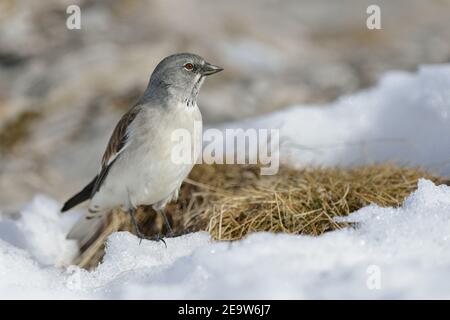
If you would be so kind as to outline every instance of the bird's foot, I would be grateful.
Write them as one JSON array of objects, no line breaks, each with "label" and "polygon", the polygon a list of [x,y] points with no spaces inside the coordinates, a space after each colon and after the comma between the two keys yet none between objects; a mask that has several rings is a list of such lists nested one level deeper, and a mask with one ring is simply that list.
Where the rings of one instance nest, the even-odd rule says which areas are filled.
[{"label": "bird's foot", "polygon": [[143,239],[153,241],[158,241],[162,242],[165,246],[167,249],[167,245],[162,235],[160,234],[159,234],[155,236],[147,236],[139,232],[138,234],[137,232],[137,236],[140,240],[139,243],[140,245]]},{"label": "bird's foot", "polygon": [[139,243],[140,245],[143,239],[154,241],[161,241],[165,246],[167,249],[167,245],[161,234],[155,235],[157,236],[147,236],[143,234],[140,230],[135,217],[135,211],[134,207],[129,211],[132,223],[135,230],[136,236],[140,239]]}]

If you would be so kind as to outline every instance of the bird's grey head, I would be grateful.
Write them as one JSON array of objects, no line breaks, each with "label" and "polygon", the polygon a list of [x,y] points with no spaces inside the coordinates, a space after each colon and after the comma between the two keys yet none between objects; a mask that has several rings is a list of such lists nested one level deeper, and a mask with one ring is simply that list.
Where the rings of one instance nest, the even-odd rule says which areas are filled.
[{"label": "bird's grey head", "polygon": [[[185,103],[189,106],[193,106],[196,101],[197,95],[205,77],[206,76],[214,74],[223,70],[222,68],[211,64],[201,57],[197,55],[188,53],[181,53],[168,56],[159,63],[153,72],[145,95],[152,96],[158,95],[162,98],[178,100]],[[163,94],[167,97],[162,97]]]}]

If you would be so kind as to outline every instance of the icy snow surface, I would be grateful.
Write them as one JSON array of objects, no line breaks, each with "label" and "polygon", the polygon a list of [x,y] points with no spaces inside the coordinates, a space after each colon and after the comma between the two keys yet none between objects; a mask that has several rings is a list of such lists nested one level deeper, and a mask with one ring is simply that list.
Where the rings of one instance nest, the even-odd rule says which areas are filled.
[{"label": "icy snow surface", "polygon": [[[257,298],[450,298],[450,186],[437,186],[426,180],[421,180],[418,189],[398,208],[365,207],[346,218],[357,223],[357,227],[328,233],[319,237],[259,233],[233,243],[212,242],[206,233],[195,233],[167,240],[167,249],[160,243],[144,241],[140,245],[136,237],[126,232],[115,233],[109,237],[104,262],[90,273],[75,266],[64,267],[76,253],[76,245],[63,237],[79,214],[59,215],[60,204],[44,196],[38,196],[23,209],[20,220],[0,220],[0,298]],[[450,174],[450,65],[423,67],[415,74],[392,72],[385,76],[377,87],[339,100],[335,103],[319,108],[301,106],[236,125],[266,127],[274,124],[280,128],[284,140],[282,154],[289,152],[289,162],[297,164],[348,165],[388,160],[424,165],[443,174]]]},{"label": "icy snow surface", "polygon": [[[34,251],[38,252],[41,260],[60,262],[59,251],[70,252],[73,248],[70,242],[37,242],[33,247],[26,250],[17,247],[15,238],[0,240],[0,298],[123,298],[127,299],[166,298],[434,298],[450,298],[450,186],[437,186],[426,180],[421,180],[418,190],[407,199],[401,208],[381,208],[374,206],[363,208],[346,219],[358,223],[358,228],[335,231],[316,238],[303,236],[261,233],[252,235],[244,240],[232,243],[212,242],[206,233],[195,233],[167,240],[167,249],[160,243],[144,241],[139,246],[139,239],[127,232],[115,233],[109,237],[105,260],[96,270],[89,272],[73,266],[66,269],[46,265],[37,261],[33,256]],[[43,210],[27,211],[28,215],[37,220],[50,219],[45,223],[37,225],[31,235],[18,227],[16,239],[32,240],[35,233],[53,230],[55,239],[64,236],[53,217],[57,215],[56,203],[48,199],[42,200],[47,206],[47,213]],[[0,222],[1,231],[14,224],[9,221]]]},{"label": "icy snow surface", "polygon": [[354,95],[346,96],[333,103],[323,106],[295,106],[283,111],[242,122],[228,124],[224,127],[251,128],[280,128],[280,154],[283,160],[298,166],[311,165],[338,166],[347,166],[386,161],[395,161],[401,164],[420,165],[439,173],[450,175],[450,65],[421,66],[417,73],[397,72],[389,72],[382,78],[377,86]]}]

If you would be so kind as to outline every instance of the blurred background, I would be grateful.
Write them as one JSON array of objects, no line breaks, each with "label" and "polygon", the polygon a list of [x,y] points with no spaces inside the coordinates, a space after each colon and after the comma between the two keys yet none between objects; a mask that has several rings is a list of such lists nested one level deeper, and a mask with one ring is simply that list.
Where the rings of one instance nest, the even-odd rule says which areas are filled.
[{"label": "blurred background", "polygon": [[[295,104],[320,104],[373,85],[386,70],[414,70],[421,64],[450,62],[450,0],[388,0],[384,1],[346,0],[335,1],[313,0],[262,0],[240,1],[174,0],[45,1],[0,0],[0,211],[12,214],[37,193],[48,194],[61,202],[85,185],[98,170],[100,157],[117,120],[137,99],[145,88],[153,68],[164,57],[172,53],[188,51],[202,55],[209,61],[224,67],[226,71],[207,80],[198,99],[206,124],[239,120],[285,108]],[[382,30],[367,30],[366,25],[366,9],[369,4],[378,4],[381,8]],[[67,30],[66,25],[66,7],[75,3],[81,7],[81,30]]]}]

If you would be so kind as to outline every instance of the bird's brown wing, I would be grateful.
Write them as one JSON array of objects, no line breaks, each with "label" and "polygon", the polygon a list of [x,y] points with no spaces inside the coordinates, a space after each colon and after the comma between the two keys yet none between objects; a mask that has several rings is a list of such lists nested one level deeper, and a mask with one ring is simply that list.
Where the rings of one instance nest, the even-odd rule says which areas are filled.
[{"label": "bird's brown wing", "polygon": [[103,156],[101,164],[101,170],[97,178],[94,186],[92,192],[91,197],[98,191],[102,183],[106,177],[110,168],[120,153],[125,148],[128,136],[128,129],[130,125],[136,117],[142,108],[138,105],[129,110],[126,114],[124,114],[116,126],[111,136]]},{"label": "bird's brown wing", "polygon": [[139,106],[134,106],[136,107],[131,108],[128,112],[124,114],[116,126],[111,136],[103,156],[102,159],[102,168],[108,166],[122,150],[126,143],[127,139],[127,133],[129,125],[132,123],[141,109]]}]

